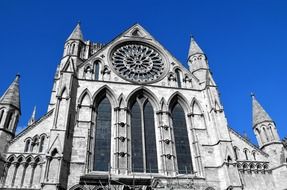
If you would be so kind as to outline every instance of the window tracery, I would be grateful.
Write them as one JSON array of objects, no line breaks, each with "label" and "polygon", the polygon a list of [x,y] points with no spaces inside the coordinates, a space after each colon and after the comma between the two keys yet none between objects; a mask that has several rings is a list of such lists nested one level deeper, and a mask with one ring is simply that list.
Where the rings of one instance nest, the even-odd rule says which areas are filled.
[{"label": "window tracery", "polygon": [[133,172],[138,172],[157,173],[158,171],[156,140],[155,125],[153,108],[148,99],[140,95],[137,98],[132,106],[131,111],[131,135],[132,141],[131,139],[132,149],[132,168]]},{"label": "window tracery", "polygon": [[101,100],[97,106],[96,115],[95,139],[94,152],[94,161],[93,170],[96,171],[108,171],[110,166],[110,161],[111,139],[111,105],[107,97],[103,97],[103,99]]},{"label": "window tracery", "polygon": [[146,83],[156,81],[161,78],[164,73],[166,66],[163,60],[163,56],[159,52],[159,51],[149,45],[144,43],[134,42],[124,43],[120,45],[113,50],[111,54],[111,61],[113,68],[119,76],[125,79],[133,82],[142,83]]},{"label": "window tracery", "polygon": [[173,107],[171,111],[171,115],[173,127],[174,136],[176,153],[177,160],[178,172],[181,174],[186,173],[190,173],[193,171],[192,166],[192,161],[191,156],[190,147],[187,129],[185,115],[184,111],[180,104],[177,101],[173,106]]}]

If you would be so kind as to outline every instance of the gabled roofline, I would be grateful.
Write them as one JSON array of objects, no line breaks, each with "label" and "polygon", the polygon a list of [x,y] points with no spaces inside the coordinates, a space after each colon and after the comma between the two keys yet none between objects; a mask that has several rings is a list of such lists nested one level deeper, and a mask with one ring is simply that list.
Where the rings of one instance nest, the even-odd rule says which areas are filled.
[{"label": "gabled roofline", "polygon": [[31,125],[30,125],[27,127],[13,138],[10,142],[10,144],[11,144],[21,137],[22,136],[32,129],[44,120],[50,116],[51,116],[54,110],[55,109],[52,109],[44,115],[39,119],[36,121]]},{"label": "gabled roofline", "polygon": [[228,127],[229,131],[231,132],[242,140],[255,149],[262,154],[267,157],[268,157],[270,156],[255,145],[249,141],[240,134],[230,127]]},{"label": "gabled roofline", "polygon": [[110,41],[106,44],[98,51],[93,55],[86,60],[77,67],[82,67],[86,62],[94,57],[98,56],[101,53],[110,45],[113,43],[122,36],[126,36],[124,35],[133,28],[136,27],[142,28],[152,39],[162,47],[164,51],[172,57],[178,64],[182,66],[182,67],[187,73],[191,74],[191,76],[195,78],[195,76],[175,57],[171,54],[172,53],[168,50],[155,38],[143,27],[138,23],[136,23],[134,24],[126,29],[126,30],[115,37]]}]

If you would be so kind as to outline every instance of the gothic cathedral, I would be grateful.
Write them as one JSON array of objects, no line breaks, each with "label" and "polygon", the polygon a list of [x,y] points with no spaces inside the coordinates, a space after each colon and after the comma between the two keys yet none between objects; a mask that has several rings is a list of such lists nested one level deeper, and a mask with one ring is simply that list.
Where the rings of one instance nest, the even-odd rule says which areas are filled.
[{"label": "gothic cathedral", "polygon": [[253,120],[253,130],[259,146],[253,144],[228,126],[215,81],[214,81],[205,54],[192,37],[188,57],[188,68],[186,68],[140,25],[136,24],[105,45],[84,40],[79,23],[65,42],[63,57],[57,67],[47,113],[37,120],[34,112],[26,128],[16,136],[15,132],[21,112],[19,93],[19,77],[18,75],[0,99],[0,189],[51,190],[98,190],[111,189],[115,190],[150,189],[242,190],[280,190],[287,189],[287,147],[285,141],[280,140],[275,123],[253,95],[252,98]]}]

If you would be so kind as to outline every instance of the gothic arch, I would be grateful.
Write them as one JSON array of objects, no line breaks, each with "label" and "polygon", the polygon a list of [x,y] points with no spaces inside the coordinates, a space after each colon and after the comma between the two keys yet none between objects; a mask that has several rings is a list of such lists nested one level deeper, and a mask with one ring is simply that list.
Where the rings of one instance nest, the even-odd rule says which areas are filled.
[{"label": "gothic arch", "polygon": [[73,186],[68,190],[87,190],[87,188],[82,185],[78,184]]},{"label": "gothic arch", "polygon": [[[30,155],[27,156],[26,159],[27,162],[30,162],[30,163],[35,161],[34,157],[30,154]],[[29,161],[29,160],[30,160],[31,161]]]},{"label": "gothic arch", "polygon": [[236,146],[233,147],[233,148],[235,156],[235,160],[238,160],[240,157],[239,152],[239,148]]},{"label": "gothic arch", "polygon": [[245,156],[245,158],[246,160],[250,160],[250,153],[249,149],[245,148],[244,147],[243,152]]},{"label": "gothic arch", "polygon": [[67,88],[65,85],[60,92],[59,95],[59,97],[63,98],[67,98],[68,96]]},{"label": "gothic arch", "polygon": [[194,97],[192,100],[190,105],[191,105],[193,115],[194,113],[199,114],[203,114],[203,110],[201,105],[198,100]]},{"label": "gothic arch", "polygon": [[159,106],[158,102],[159,102],[157,98],[153,92],[148,89],[144,87],[141,87],[134,89],[129,95],[126,100],[127,100],[129,109],[133,103],[135,100],[135,99],[138,95],[142,95],[149,99],[149,100],[153,107],[155,112],[159,110]]},{"label": "gothic arch", "polygon": [[46,133],[43,133],[38,137],[42,138],[44,136],[45,138],[49,138],[48,137]]},{"label": "gothic arch", "polygon": [[13,163],[12,162],[16,161],[16,156],[15,155],[10,155],[7,159],[6,158],[7,162]]},{"label": "gothic arch", "polygon": [[1,107],[0,110],[0,125],[5,111],[5,107]]},{"label": "gothic arch", "polygon": [[25,158],[23,155],[19,155],[17,158],[17,161],[18,163],[25,162],[26,159]]},{"label": "gothic arch", "polygon": [[78,100],[78,104],[81,105],[90,106],[91,104],[91,96],[92,98],[91,94],[87,88],[86,88],[82,93],[79,98]]},{"label": "gothic arch", "polygon": [[37,155],[34,159],[34,162],[40,163],[44,161],[43,160],[42,157],[38,155],[38,157]]},{"label": "gothic arch", "polygon": [[116,97],[114,92],[113,91],[109,86],[105,85],[103,86],[97,90],[95,94],[93,96],[92,101],[93,99],[93,104],[94,106],[98,105],[98,104],[102,99],[103,98],[106,96],[109,100],[111,104],[112,107],[116,107],[117,103],[117,99],[114,97]]},{"label": "gothic arch", "polygon": [[24,139],[24,142],[28,141],[26,140],[31,140],[32,142],[32,138],[30,137],[28,137]]},{"label": "gothic arch", "polygon": [[125,98],[123,94],[122,92],[118,98],[118,107],[122,108],[127,107],[127,102],[126,104]]},{"label": "gothic arch", "polygon": [[160,101],[160,110],[163,111],[168,111],[166,100],[165,101],[164,96]]},{"label": "gothic arch", "polygon": [[187,100],[180,92],[176,91],[175,93],[171,95],[169,99],[167,104],[170,111],[171,109],[175,104],[176,103],[178,102],[183,109],[184,109],[185,115],[186,115],[191,112],[191,110],[189,106],[187,105],[189,105]]},{"label": "gothic arch", "polygon": [[35,134],[37,135],[34,135],[33,140],[34,141],[35,140],[39,140],[39,135]]},{"label": "gothic arch", "polygon": [[129,135],[131,138],[130,142],[131,150],[131,166],[132,172],[143,172],[158,173],[159,166],[158,163],[158,153],[157,149],[158,145],[157,142],[158,142],[156,134],[157,134],[157,120],[156,113],[159,109],[159,102],[155,95],[152,92],[145,88],[137,88],[131,92],[127,98],[129,112],[128,113],[130,130],[129,128]]}]

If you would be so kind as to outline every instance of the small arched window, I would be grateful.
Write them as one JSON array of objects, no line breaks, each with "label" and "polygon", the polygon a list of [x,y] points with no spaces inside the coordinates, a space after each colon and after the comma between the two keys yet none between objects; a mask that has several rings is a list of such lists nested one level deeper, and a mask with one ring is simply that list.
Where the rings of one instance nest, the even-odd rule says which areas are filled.
[{"label": "small arched window", "polygon": [[9,129],[10,124],[11,124],[13,114],[11,113],[13,112],[9,112],[8,115],[6,122],[6,124],[4,128]]},{"label": "small arched window", "polygon": [[179,69],[177,69],[175,70],[177,85],[177,87],[181,88],[181,80],[182,82],[181,78],[181,74]]},{"label": "small arched window", "polygon": [[35,147],[38,147],[39,143],[38,140],[39,142],[38,137],[35,138],[34,138],[32,143],[31,144],[30,148],[30,152],[32,152],[38,149]]},{"label": "small arched window", "polygon": [[92,74],[93,72],[90,66],[87,66],[84,71],[84,79],[92,80],[91,79],[93,78]]},{"label": "small arched window", "polygon": [[246,160],[248,160],[248,150],[246,149],[245,148],[244,152]]},{"label": "small arched window", "polygon": [[271,140],[274,140],[275,138],[271,124],[270,126],[269,124],[268,128],[270,132],[271,136]]},{"label": "small arched window", "polygon": [[100,61],[98,60],[97,59],[94,63],[94,69],[95,73],[94,71],[95,76],[95,80],[99,80],[99,76],[100,72],[99,73],[100,65]]},{"label": "small arched window", "polygon": [[234,152],[235,156],[235,159],[238,160],[238,148],[237,147],[233,147]]},{"label": "small arched window", "polygon": [[4,111],[4,110],[3,108],[0,112],[0,125],[1,123],[3,117]]},{"label": "small arched window", "polygon": [[265,128],[264,126],[263,128],[264,134],[267,141],[269,141],[269,137]]},{"label": "small arched window", "polygon": [[254,151],[252,152],[253,158],[255,161],[256,159],[256,152]]},{"label": "small arched window", "polygon": [[42,136],[40,141],[39,150],[40,154],[43,150],[45,140],[45,136]]},{"label": "small arched window", "polygon": [[27,141],[26,139],[26,142],[24,152],[28,152],[29,150],[30,144],[31,142],[29,138]]},{"label": "small arched window", "polygon": [[232,162],[232,159],[230,155],[227,156],[227,161],[228,163]]},{"label": "small arched window", "polygon": [[71,47],[71,52],[69,53],[74,54],[75,48],[75,43],[73,43]]}]

